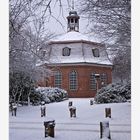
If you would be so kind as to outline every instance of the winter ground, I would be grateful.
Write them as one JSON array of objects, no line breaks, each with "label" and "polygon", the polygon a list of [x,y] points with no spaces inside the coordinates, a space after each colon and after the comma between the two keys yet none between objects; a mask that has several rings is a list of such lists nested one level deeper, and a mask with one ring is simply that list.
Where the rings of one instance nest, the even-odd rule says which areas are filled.
[{"label": "winter ground", "polygon": [[[80,99],[71,98],[73,99],[66,100],[62,102],[52,103],[46,105],[47,109],[47,113],[46,117],[40,117],[40,106],[29,106],[18,107],[17,117],[11,116],[11,112],[10,111],[9,124],[9,140],[99,140],[100,132],[99,133],[100,127],[99,125],[101,121],[105,120],[104,113],[104,109],[107,107],[111,107],[112,115],[112,119],[108,118],[110,126],[111,136],[112,140],[131,140],[131,103],[119,103],[94,105],[90,105],[89,99]],[[55,128],[55,138],[48,137],[44,138],[44,129],[43,122],[47,120],[51,120],[54,119],[56,123]],[[77,107],[76,108],[76,118],[70,118],[68,106],[68,101],[73,101],[73,106]]]}]

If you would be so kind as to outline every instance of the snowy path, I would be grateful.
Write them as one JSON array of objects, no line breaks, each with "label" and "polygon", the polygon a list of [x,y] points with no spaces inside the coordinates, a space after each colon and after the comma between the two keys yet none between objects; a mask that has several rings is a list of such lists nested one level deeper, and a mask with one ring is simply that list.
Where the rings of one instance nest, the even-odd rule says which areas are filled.
[{"label": "snowy path", "polygon": [[74,106],[76,106],[77,112],[76,111],[77,117],[75,118],[70,118],[69,115],[68,104],[68,100],[63,102],[48,104],[47,107],[47,117],[40,117],[40,110],[38,106],[34,107],[35,106],[25,107],[19,107],[17,115],[17,117],[12,117],[10,114],[9,126],[10,140],[38,140],[53,139],[49,137],[45,138],[44,137],[44,129],[43,122],[50,119],[54,119],[56,123],[55,128],[55,140],[99,140],[99,134],[100,136],[99,128],[100,130],[99,125],[100,121],[104,120],[104,108],[107,107],[111,107],[112,111],[112,118],[108,119],[110,123],[110,127],[112,140],[130,140],[131,138],[131,120],[130,116],[131,110],[131,104],[129,103],[113,104],[106,104],[90,106],[89,103],[89,99],[71,99],[73,102]]},{"label": "snowy path", "polygon": [[[76,123],[78,124],[74,123],[56,123],[57,128],[56,126],[55,130],[58,131],[82,131],[86,132],[84,131],[91,132],[98,132],[100,131],[96,129],[99,129],[96,127],[99,127],[99,124],[92,124]],[[34,130],[42,129],[42,127],[40,127],[44,124],[40,122],[12,122],[11,124],[10,122],[10,127],[8,128],[13,129],[36,129]],[[115,125],[117,124],[113,125],[114,124],[110,125],[110,128],[112,128],[111,131],[113,133],[130,133],[130,129],[129,131],[130,125],[124,124],[119,124]],[[123,126],[126,126],[125,130],[120,130],[119,128]],[[86,127],[84,126],[88,127],[88,129],[84,129]],[[32,127],[31,125],[32,123]],[[74,125],[74,129],[73,127]],[[82,129],[80,128],[84,128]]]}]

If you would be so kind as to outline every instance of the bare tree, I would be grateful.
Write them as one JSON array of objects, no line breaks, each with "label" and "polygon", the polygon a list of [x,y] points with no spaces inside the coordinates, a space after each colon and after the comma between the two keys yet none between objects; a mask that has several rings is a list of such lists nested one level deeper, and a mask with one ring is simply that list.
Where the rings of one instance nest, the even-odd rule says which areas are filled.
[{"label": "bare tree", "polygon": [[116,79],[120,80],[121,83],[127,82],[131,80],[131,56],[130,51],[128,48],[126,51],[120,52],[121,51],[120,49],[116,57],[114,58],[113,63],[114,63],[113,70],[114,79],[116,80]]},{"label": "bare tree", "polygon": [[92,32],[98,33],[99,37],[101,34],[103,38],[107,39],[113,36],[114,38],[118,37],[117,38],[121,35],[125,36],[123,37],[128,38],[130,43],[131,27],[131,1],[129,0],[83,0],[80,2],[81,8],[81,10],[82,14],[86,16],[86,18],[88,18],[90,23],[92,24],[91,29]]},{"label": "bare tree", "polygon": [[[131,47],[130,49],[131,43],[131,0],[82,0],[80,3],[80,10],[84,16],[86,18],[89,20],[90,26],[89,32],[94,33],[95,36],[96,34],[98,38],[105,43],[110,43],[112,44],[108,46],[115,52],[114,63],[114,70],[115,76],[118,75],[118,77],[122,79],[121,77],[125,78],[130,77],[131,69],[130,64],[131,66],[131,60],[130,62],[131,56]],[[128,75],[124,74],[124,70],[127,74]],[[119,70],[120,74],[117,74]],[[119,76],[123,74],[124,76]],[[122,68],[125,67],[124,69]]]},{"label": "bare tree", "polygon": [[38,68],[37,69],[36,64],[38,60],[44,61],[45,58],[47,62],[47,57],[42,57],[39,50],[44,47],[45,47],[47,51],[48,44],[47,46],[47,42],[54,34],[49,32],[46,27],[45,24],[49,23],[49,17],[53,17],[51,9],[51,4],[54,3],[59,3],[61,8],[61,0],[56,1],[54,0],[10,0],[9,5],[9,38],[9,44],[10,72],[10,98],[11,98],[15,101],[19,101],[22,97],[23,93],[28,98],[30,95],[32,89],[35,85],[36,82],[40,77],[39,73],[44,73],[45,76],[49,76],[50,72],[46,66]]}]

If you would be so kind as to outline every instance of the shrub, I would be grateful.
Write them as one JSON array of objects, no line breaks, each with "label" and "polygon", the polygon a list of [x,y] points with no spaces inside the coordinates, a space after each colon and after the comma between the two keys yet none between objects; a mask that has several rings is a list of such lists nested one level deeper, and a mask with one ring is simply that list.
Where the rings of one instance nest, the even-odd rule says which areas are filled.
[{"label": "shrub", "polygon": [[98,103],[116,103],[125,102],[130,99],[131,99],[131,83],[129,82],[126,84],[117,83],[115,84],[110,84],[107,86],[102,88],[98,91],[96,96],[95,97],[95,102]]},{"label": "shrub", "polygon": [[35,91],[35,92],[30,94],[30,101],[31,101],[33,105],[39,105],[41,101],[42,98],[40,93]]},{"label": "shrub", "polygon": [[64,90],[56,87],[57,88],[49,87],[38,87],[37,89],[36,87],[36,92],[39,93],[42,101],[45,101],[45,103],[56,102],[58,102],[68,98],[68,94],[67,91]]}]

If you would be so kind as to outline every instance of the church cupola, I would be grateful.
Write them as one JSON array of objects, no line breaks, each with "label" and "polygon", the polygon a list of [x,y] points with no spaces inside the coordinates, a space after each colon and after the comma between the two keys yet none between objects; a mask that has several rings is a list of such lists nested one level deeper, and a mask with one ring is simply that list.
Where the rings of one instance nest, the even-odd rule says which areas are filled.
[{"label": "church cupola", "polygon": [[67,18],[68,23],[67,27],[67,31],[70,32],[71,31],[75,31],[79,32],[79,18],[80,18],[77,13],[74,9],[74,6],[73,6],[71,11],[69,12],[69,16]]}]

